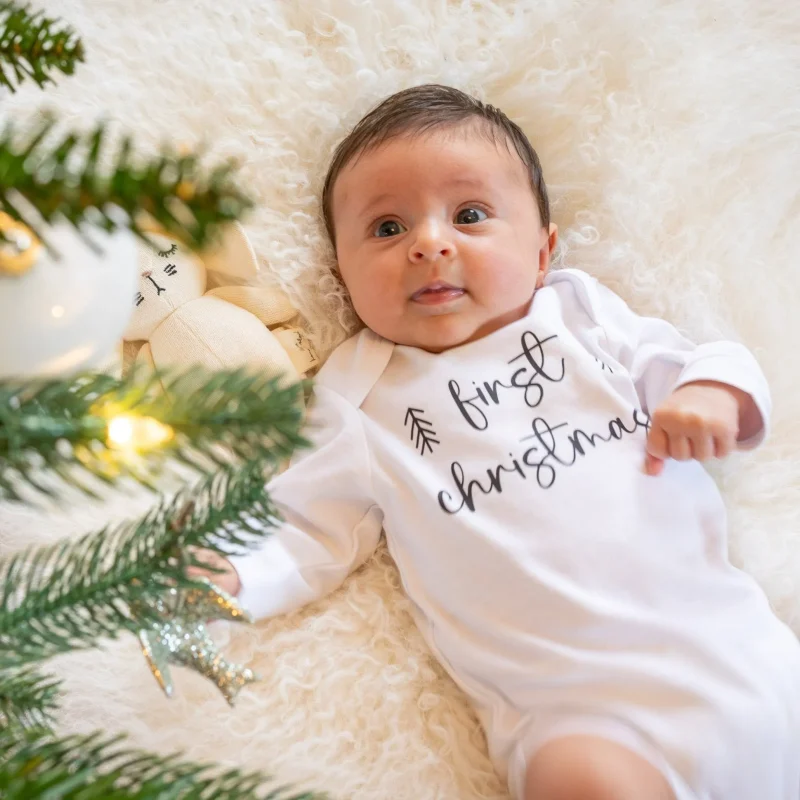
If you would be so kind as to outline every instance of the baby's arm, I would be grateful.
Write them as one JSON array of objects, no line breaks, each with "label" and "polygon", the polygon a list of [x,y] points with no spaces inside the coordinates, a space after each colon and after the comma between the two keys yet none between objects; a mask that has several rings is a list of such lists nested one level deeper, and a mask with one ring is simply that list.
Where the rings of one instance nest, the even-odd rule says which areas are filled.
[{"label": "baby's arm", "polygon": [[729,454],[733,450],[754,448],[765,439],[771,410],[770,392],[764,375],[752,354],[741,344],[725,341],[698,345],[688,340],[666,321],[637,315],[615,294],[598,283],[596,287],[596,317],[605,332],[610,354],[631,373],[643,409],[651,416],[652,424],[648,437],[646,468],[652,475],[660,472],[665,458],[705,460]]},{"label": "baby's arm", "polygon": [[207,559],[213,566],[224,569],[223,573],[205,574],[222,589],[239,596],[240,603],[257,619],[293,610],[336,589],[352,571],[367,559],[377,546],[382,528],[382,514],[373,500],[369,458],[358,409],[331,389],[317,385],[304,432],[313,447],[299,452],[286,470],[269,482],[267,490],[282,520],[275,522],[274,530],[250,553],[225,559],[211,557]]}]

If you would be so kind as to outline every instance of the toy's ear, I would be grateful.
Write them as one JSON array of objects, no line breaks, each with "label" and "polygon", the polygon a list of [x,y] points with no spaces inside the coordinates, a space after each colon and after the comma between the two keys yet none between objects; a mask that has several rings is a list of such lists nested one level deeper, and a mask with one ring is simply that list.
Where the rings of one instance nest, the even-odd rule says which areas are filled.
[{"label": "toy's ear", "polygon": [[234,222],[225,226],[218,233],[217,239],[212,245],[198,253],[208,270],[240,279],[250,279],[256,277],[258,270],[258,264],[255,252],[240,222]]}]

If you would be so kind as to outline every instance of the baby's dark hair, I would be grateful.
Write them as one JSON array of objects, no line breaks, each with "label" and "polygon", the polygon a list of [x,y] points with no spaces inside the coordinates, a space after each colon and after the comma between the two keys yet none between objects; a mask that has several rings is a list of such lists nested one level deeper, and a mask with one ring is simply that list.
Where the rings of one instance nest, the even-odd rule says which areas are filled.
[{"label": "baby's dark hair", "polygon": [[480,125],[483,132],[495,143],[501,138],[506,146],[513,145],[527,172],[533,193],[536,198],[542,225],[547,228],[550,223],[549,202],[541,165],[537,154],[523,131],[500,110],[452,87],[435,84],[428,84],[406,89],[389,96],[363,118],[335,150],[325,181],[322,196],[322,210],[326,228],[334,248],[336,242],[333,221],[332,195],[335,182],[342,170],[354,159],[364,153],[376,148],[389,139],[406,134],[419,135],[436,128],[451,127],[474,120]]}]

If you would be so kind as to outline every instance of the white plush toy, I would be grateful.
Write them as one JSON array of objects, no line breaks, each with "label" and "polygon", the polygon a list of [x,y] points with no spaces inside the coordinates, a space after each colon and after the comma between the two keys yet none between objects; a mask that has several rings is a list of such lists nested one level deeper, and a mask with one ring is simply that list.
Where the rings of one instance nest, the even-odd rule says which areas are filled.
[{"label": "white plush toy", "polygon": [[213,249],[195,254],[169,238],[155,234],[149,236],[161,248],[157,251],[139,242],[138,260],[139,268],[138,289],[133,300],[133,313],[123,337],[126,342],[144,341],[135,361],[160,369],[199,365],[215,370],[246,366],[270,375],[282,374],[291,380],[304,376],[319,363],[313,349],[301,330],[295,326],[297,311],[279,290],[247,285],[224,285],[206,291],[209,273],[219,282],[247,280],[256,276],[257,261],[253,248],[240,224],[228,225]]}]

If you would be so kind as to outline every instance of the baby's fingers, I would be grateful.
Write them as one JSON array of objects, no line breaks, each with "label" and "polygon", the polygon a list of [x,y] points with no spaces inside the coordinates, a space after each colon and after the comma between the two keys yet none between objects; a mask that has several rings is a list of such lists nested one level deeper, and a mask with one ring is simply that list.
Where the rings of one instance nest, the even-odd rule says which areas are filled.
[{"label": "baby's fingers", "polygon": [[650,453],[646,453],[645,457],[644,472],[650,476],[656,476],[660,475],[664,467],[664,460],[651,455]]},{"label": "baby's fingers", "polygon": [[715,435],[714,440],[715,457],[719,458],[723,458],[734,452],[737,448],[737,437],[735,433],[731,432],[716,436]]},{"label": "baby's fingers", "polygon": [[649,431],[646,443],[646,454],[644,468],[645,473],[652,476],[658,475],[662,472],[664,460],[669,457],[669,440],[667,435],[663,428],[653,426]]},{"label": "baby's fingers", "polygon": [[693,431],[690,436],[692,449],[692,457],[699,461],[707,461],[728,456],[736,449],[736,432],[719,422],[711,422],[698,430]]},{"label": "baby's fingers", "polygon": [[678,461],[686,461],[692,459],[692,444],[690,439],[681,434],[673,434],[669,435],[669,443],[668,448],[670,457]]},{"label": "baby's fingers", "polygon": [[705,461],[713,459],[717,454],[716,440],[711,435],[700,434],[691,438],[692,457],[699,461]]}]

